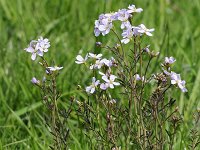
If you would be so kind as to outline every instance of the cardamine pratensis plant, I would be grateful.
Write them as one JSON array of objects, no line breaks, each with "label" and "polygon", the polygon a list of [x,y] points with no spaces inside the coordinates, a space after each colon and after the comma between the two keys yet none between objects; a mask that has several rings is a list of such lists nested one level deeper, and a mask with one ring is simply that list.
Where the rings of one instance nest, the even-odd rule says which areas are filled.
[{"label": "cardamine pratensis plant", "polygon": [[44,55],[48,50],[50,46],[50,42],[47,38],[43,39],[43,37],[41,37],[37,40],[32,40],[29,45],[28,48],[25,48],[25,51],[31,53],[31,59],[34,61],[38,55],[39,57],[41,62],[39,62],[40,66],[44,69],[45,75],[42,79],[43,80],[38,80],[37,78],[33,77],[31,81],[33,84],[40,88],[42,97],[42,101],[50,113],[46,119],[47,120],[46,122],[47,128],[50,128],[50,132],[53,136],[53,145],[50,146],[51,149],[66,149],[68,146],[67,141],[69,134],[69,130],[67,127],[66,123],[69,116],[71,112],[72,103],[72,99],[70,106],[67,110],[58,106],[58,101],[61,95],[58,89],[57,90],[57,85],[56,80],[59,74],[59,71],[64,68],[62,67],[54,66],[50,66],[46,59]]},{"label": "cardamine pratensis plant", "polygon": [[[116,12],[101,14],[95,22],[94,33],[96,37],[101,35],[106,36],[108,33],[115,37],[110,40],[115,42],[110,45],[106,45],[99,42],[95,43],[102,49],[104,49],[113,55],[109,59],[100,54],[89,53],[84,57],[78,54],[75,62],[78,64],[85,65],[82,67],[91,71],[91,79],[87,86],[83,89],[79,86],[88,96],[88,99],[84,100],[77,100],[78,108],[77,110],[80,117],[82,117],[85,128],[85,134],[87,135],[91,149],[110,149],[114,150],[125,149],[152,149],[156,150],[167,149],[172,149],[176,138],[176,134],[182,121],[181,115],[179,113],[178,108],[175,104],[175,100],[167,94],[171,89],[178,88],[183,92],[187,92],[185,85],[185,81],[181,79],[180,74],[174,72],[172,67],[176,60],[173,56],[165,57],[158,73],[152,73],[150,67],[153,61],[159,54],[159,52],[152,51],[149,45],[144,45],[144,41],[153,36],[152,33],[155,29],[148,29],[144,24],[136,25],[134,23],[134,17],[137,13],[141,13],[143,9],[134,7],[136,5],[129,5],[128,9],[121,9]],[[121,27],[122,32],[118,32]],[[119,28],[118,26],[120,22],[121,26]]]}]

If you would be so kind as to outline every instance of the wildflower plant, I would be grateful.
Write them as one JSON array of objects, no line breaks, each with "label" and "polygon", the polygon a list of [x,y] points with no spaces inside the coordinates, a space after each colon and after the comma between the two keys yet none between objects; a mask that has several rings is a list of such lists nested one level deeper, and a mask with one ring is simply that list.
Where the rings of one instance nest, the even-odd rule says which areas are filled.
[{"label": "wildflower plant", "polygon": [[40,88],[42,97],[42,101],[44,105],[48,110],[50,114],[46,120],[46,125],[53,137],[53,144],[49,146],[52,149],[66,149],[68,145],[67,146],[67,141],[69,133],[69,129],[68,129],[66,124],[68,118],[71,111],[71,106],[67,109],[63,109],[62,107],[58,107],[58,101],[61,96],[61,94],[57,88],[57,85],[56,80],[59,75],[60,71],[64,68],[63,67],[59,67],[55,65],[51,66],[49,64],[44,56],[47,51],[48,53],[48,51],[50,47],[50,43],[48,39],[46,38],[41,37],[37,40],[32,40],[29,45],[28,48],[25,48],[25,51],[31,53],[31,58],[33,61],[36,60],[37,56],[38,56],[40,60],[39,64],[43,69],[45,74],[42,79],[43,80],[40,80],[35,77],[32,78],[31,81],[33,84]]},{"label": "wildflower plant", "polygon": [[[165,57],[158,73],[151,73],[149,69],[153,59],[157,57],[160,53],[151,50],[149,45],[144,45],[144,39],[153,37],[153,28],[148,29],[144,24],[136,25],[134,23],[134,16],[143,11],[143,8],[136,8],[135,5],[131,5],[126,9],[121,9],[116,12],[101,14],[95,22],[94,29],[95,36],[106,36],[107,34],[111,34],[115,37],[111,40],[116,42],[113,46],[105,45],[100,42],[97,42],[97,46],[106,51],[109,51],[112,55],[110,59],[103,57],[103,54],[97,54],[89,53],[84,56],[78,55],[75,62],[80,65],[91,71],[92,77],[92,83],[88,83],[84,90],[88,96],[88,99],[84,101],[77,101],[79,106],[78,113],[83,118],[86,130],[86,134],[90,140],[94,137],[96,141],[95,144],[90,143],[91,148],[98,149],[108,148],[111,149],[164,149],[166,148],[173,149],[174,142],[177,131],[182,120],[182,118],[175,104],[176,100],[169,96],[168,91],[174,88],[178,88],[183,92],[187,92],[185,85],[186,81],[182,80],[180,74],[173,72],[173,66],[176,60],[172,57]],[[116,26],[115,22],[120,22],[121,26]]]},{"label": "wildflower plant", "polygon": [[[77,55],[75,63],[84,68],[87,73],[90,72],[90,77],[85,85],[81,85],[78,89],[86,95],[86,99],[77,96],[69,101],[69,108],[64,108],[58,104],[61,94],[57,88],[56,80],[63,68],[62,66],[50,65],[44,55],[49,51],[50,43],[48,39],[41,38],[31,41],[26,51],[31,54],[31,60],[40,59],[40,63],[46,75],[40,80],[34,77],[30,80],[33,84],[40,88],[42,97],[42,101],[44,105],[51,114],[47,120],[46,124],[49,127],[53,137],[53,143],[50,147],[53,149],[64,149],[68,148],[68,143],[69,131],[67,122],[72,111],[72,103],[77,115],[77,121],[81,131],[88,138],[87,143],[90,149],[110,149],[114,150],[127,149],[153,149],[157,150],[166,149],[174,150],[174,146],[180,126],[183,121],[182,117],[176,105],[176,100],[172,97],[168,93],[178,90],[184,93],[187,92],[186,82],[180,78],[182,76],[174,71],[173,66],[176,62],[175,58],[171,56],[164,57],[158,72],[151,72],[151,66],[154,60],[160,53],[151,49],[149,45],[144,44],[147,38],[152,38],[155,29],[146,27],[143,23],[138,25],[134,23],[134,16],[143,11],[143,8],[136,8],[135,5],[129,5],[128,9],[121,9],[116,12],[101,14],[94,24],[94,36],[106,36],[111,33],[113,43],[109,45],[97,41],[96,45],[103,50],[103,53],[98,53],[88,52],[85,56]],[[195,148],[199,143],[199,137],[197,129],[195,128],[191,130],[191,141],[189,147]],[[195,126],[199,123],[199,112],[196,118]],[[103,55],[104,51],[110,55]]]}]

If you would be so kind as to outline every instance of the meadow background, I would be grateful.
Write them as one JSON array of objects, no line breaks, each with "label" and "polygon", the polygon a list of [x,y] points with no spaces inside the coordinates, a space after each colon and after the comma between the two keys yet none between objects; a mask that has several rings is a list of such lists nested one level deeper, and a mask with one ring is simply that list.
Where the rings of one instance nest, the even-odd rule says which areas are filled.
[{"label": "meadow background", "polygon": [[[105,12],[116,11],[121,8],[127,8],[129,4],[133,4],[144,9],[142,13],[137,15],[135,19],[135,24],[143,23],[150,28],[155,28],[154,36],[149,41],[152,48],[162,52],[155,64],[158,70],[160,69],[159,64],[165,56],[174,56],[177,60],[174,69],[176,72],[181,73],[182,77],[187,83],[188,93],[184,94],[177,89],[171,95],[176,98],[177,104],[185,122],[182,127],[180,132],[181,136],[176,145],[176,149],[183,149],[188,137],[189,130],[192,122],[193,114],[200,105],[200,4],[200,0],[178,0],[174,1],[170,0],[75,0],[0,0],[0,149],[46,149],[50,143],[49,134],[44,124],[44,116],[48,116],[45,109],[42,105],[39,89],[33,86],[30,81],[33,76],[42,77],[43,72],[38,66],[38,60],[32,62],[29,54],[24,51],[28,44],[32,39],[37,39],[40,35],[50,39],[51,45],[46,57],[50,61],[54,61],[59,65],[64,67],[58,79],[59,88],[63,91],[62,99],[66,101],[63,105],[67,106],[67,100],[72,96],[81,94],[77,89],[77,84],[85,85],[85,83],[88,79],[89,74],[85,73],[79,66],[74,63],[76,55],[81,51],[85,54],[90,51],[96,51],[95,42],[100,41],[106,43],[113,43],[107,38],[95,38],[93,32],[94,20],[98,18],[98,15]],[[70,121],[72,145],[72,149],[86,149],[85,136],[77,128],[76,115]],[[98,51],[104,53],[104,49],[98,49]]]}]

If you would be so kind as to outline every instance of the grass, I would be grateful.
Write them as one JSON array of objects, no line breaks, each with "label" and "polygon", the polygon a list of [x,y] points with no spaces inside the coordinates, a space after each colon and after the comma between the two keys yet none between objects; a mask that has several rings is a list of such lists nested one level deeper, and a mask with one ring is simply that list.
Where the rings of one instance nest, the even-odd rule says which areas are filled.
[{"label": "grass", "polygon": [[[173,93],[184,119],[187,123],[183,125],[182,131],[184,136],[176,146],[176,149],[183,149],[188,135],[187,129],[190,129],[192,114],[200,105],[200,95],[199,91],[200,85],[200,63],[199,59],[200,55],[200,0],[189,1],[185,0],[181,1],[161,0],[128,0],[124,1],[116,0],[86,0],[82,1],[78,0],[61,0],[53,1],[45,0],[41,1],[31,0],[27,1],[23,0],[0,0],[0,86],[0,149],[46,149],[49,143],[49,134],[44,124],[43,116],[46,115],[45,110],[42,106],[39,90],[31,85],[30,80],[33,77],[43,73],[37,67],[37,61],[33,63],[30,59],[30,55],[25,53],[23,50],[27,45],[30,40],[35,39],[41,35],[50,39],[52,47],[46,57],[50,60],[54,59],[57,64],[65,66],[59,78],[59,86],[63,91],[63,99],[69,99],[70,96],[80,94],[76,89],[77,84],[84,85],[88,79],[88,74],[84,74],[84,70],[80,70],[80,67],[74,63],[75,57],[82,49],[84,54],[91,50],[96,50],[95,45],[95,41],[112,42],[107,40],[107,37],[96,39],[93,34],[94,21],[100,13],[114,11],[120,8],[126,8],[129,4],[133,4],[144,9],[144,12],[136,16],[136,24],[144,23],[148,27],[156,28],[153,38],[150,39],[151,47],[161,51],[161,55],[157,61],[160,62],[164,56],[173,56],[177,59],[175,67],[175,70],[180,73],[187,83],[188,93],[183,95],[178,89]],[[74,142],[71,149],[88,149],[84,142],[84,137],[80,138],[80,131],[72,129],[71,136]],[[76,125],[75,117],[69,122],[72,128]],[[98,51],[105,53],[102,49],[98,49]]]}]

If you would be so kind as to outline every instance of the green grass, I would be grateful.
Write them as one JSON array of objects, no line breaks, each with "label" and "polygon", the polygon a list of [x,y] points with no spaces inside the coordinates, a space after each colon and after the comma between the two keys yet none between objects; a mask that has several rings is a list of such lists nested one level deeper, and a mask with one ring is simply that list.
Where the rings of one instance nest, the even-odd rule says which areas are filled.
[{"label": "green grass", "polygon": [[[23,0],[0,0],[0,149],[46,149],[49,143],[49,134],[44,124],[43,116],[45,115],[45,109],[41,104],[41,100],[39,90],[31,85],[30,80],[33,76],[39,77],[42,76],[42,70],[36,66],[39,61],[31,62],[30,55],[23,51],[31,39],[36,39],[41,35],[50,39],[51,43],[51,47],[46,57],[50,61],[54,59],[56,63],[64,67],[58,81],[59,87],[64,91],[63,99],[69,99],[69,97],[80,93],[76,91],[77,84],[84,85],[87,80],[88,74],[74,63],[75,58],[81,48],[84,54],[95,49],[95,44],[96,40],[100,40],[111,43],[111,41],[107,41],[108,37],[96,39],[93,34],[94,19],[97,19],[99,14],[105,12],[116,11],[121,8],[126,8],[129,4],[133,4],[144,9],[143,13],[136,15],[135,24],[144,23],[147,27],[156,29],[153,37],[148,41],[153,49],[161,51],[158,63],[166,56],[173,56],[177,59],[175,67],[175,70],[180,73],[187,83],[188,93],[183,95],[178,89],[173,93],[185,121],[182,129],[183,139],[179,140],[186,140],[191,124],[192,114],[200,105],[200,60],[199,62],[200,54],[200,0],[195,0],[191,1],[185,0],[180,1],[164,0],[127,0],[125,1],[115,0]],[[72,128],[71,137],[74,143],[71,149],[87,149],[83,138],[80,138],[80,131],[74,129],[76,117],[69,122]],[[176,145],[176,149],[184,149],[184,142],[181,141]],[[102,49],[101,53],[106,53]]]}]

